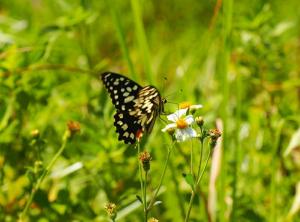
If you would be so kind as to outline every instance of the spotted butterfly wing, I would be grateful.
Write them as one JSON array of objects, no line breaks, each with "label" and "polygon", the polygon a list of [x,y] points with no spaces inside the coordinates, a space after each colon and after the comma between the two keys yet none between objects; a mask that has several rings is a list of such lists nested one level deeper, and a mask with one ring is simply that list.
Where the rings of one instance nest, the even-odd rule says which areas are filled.
[{"label": "spotted butterfly wing", "polygon": [[110,72],[106,72],[101,75],[101,78],[106,88],[109,93],[113,103],[116,109],[116,114],[114,115],[116,131],[119,135],[119,140],[122,140],[126,143],[130,143],[132,144],[136,142],[136,137],[139,132],[145,132],[150,133],[152,129],[155,122],[156,118],[159,114],[163,112],[163,108],[164,100],[162,100],[159,91],[155,87],[151,86],[143,87],[126,77],[122,75],[116,73]]}]

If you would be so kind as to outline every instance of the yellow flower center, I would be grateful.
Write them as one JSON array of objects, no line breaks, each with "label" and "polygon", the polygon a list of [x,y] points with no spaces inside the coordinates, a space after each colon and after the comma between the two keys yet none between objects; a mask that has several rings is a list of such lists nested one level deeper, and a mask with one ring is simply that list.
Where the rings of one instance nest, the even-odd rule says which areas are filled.
[{"label": "yellow flower center", "polygon": [[188,108],[193,104],[190,102],[187,101],[183,102],[179,104],[179,108],[182,109]]},{"label": "yellow flower center", "polygon": [[188,124],[185,119],[180,118],[180,120],[179,118],[176,122],[177,128],[182,129],[184,129],[188,127]]}]

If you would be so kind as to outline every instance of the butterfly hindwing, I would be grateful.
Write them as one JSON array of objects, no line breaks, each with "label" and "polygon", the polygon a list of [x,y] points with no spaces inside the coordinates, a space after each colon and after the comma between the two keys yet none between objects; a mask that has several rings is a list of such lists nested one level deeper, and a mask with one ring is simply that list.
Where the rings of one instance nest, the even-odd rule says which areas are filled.
[{"label": "butterfly hindwing", "polygon": [[121,140],[122,140],[126,143],[131,143],[131,144],[135,143],[136,139],[136,135],[139,130],[142,130],[142,126],[139,124],[137,122],[138,119],[134,116],[132,116],[125,112],[117,111],[117,112],[114,116],[115,121],[114,122],[115,128],[116,126],[116,131],[119,135],[118,139]]}]

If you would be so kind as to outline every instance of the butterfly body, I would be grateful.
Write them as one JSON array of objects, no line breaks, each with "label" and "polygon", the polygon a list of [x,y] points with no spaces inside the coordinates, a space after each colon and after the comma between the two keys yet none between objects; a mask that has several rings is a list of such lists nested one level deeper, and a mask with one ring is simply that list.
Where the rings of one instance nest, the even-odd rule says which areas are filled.
[{"label": "butterfly body", "polygon": [[130,143],[132,144],[136,142],[137,134],[143,132],[150,133],[154,125],[156,119],[164,110],[164,103],[166,102],[161,96],[158,90],[153,86],[148,86],[142,87],[137,83],[122,75],[116,73],[110,72],[106,72],[101,75],[101,78],[106,88],[109,93],[113,103],[116,109],[116,114],[114,115],[116,131],[119,135],[119,140],[122,140],[126,143]]}]

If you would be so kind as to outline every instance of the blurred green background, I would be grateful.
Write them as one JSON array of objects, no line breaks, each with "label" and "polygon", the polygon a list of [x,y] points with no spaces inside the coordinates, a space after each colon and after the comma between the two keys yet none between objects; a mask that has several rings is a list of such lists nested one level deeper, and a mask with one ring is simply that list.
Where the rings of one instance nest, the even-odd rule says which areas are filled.
[{"label": "blurred green background", "polygon": [[[248,1],[218,0],[211,1],[181,0],[152,1],[136,0],[126,1],[108,0],[104,1],[88,0],[1,0],[0,5],[0,221],[16,221],[25,205],[40,168],[47,165],[59,148],[68,121],[73,120],[81,123],[81,133],[69,143],[38,191],[26,217],[26,221],[109,221],[103,206],[110,200],[118,205],[120,221],[142,221],[142,208],[136,208],[136,196],[140,191],[136,150],[118,141],[113,124],[114,109],[99,79],[99,73],[108,70],[125,74],[142,85],[153,84],[173,103],[188,101],[205,106],[198,114],[204,116],[206,127],[214,129],[216,119],[221,119],[224,126],[222,160],[216,182],[216,200],[211,212],[207,214],[207,200],[212,198],[209,189],[211,161],[201,184],[201,198],[196,198],[190,221],[299,221],[300,189],[300,5],[298,0]],[[160,198],[163,202],[151,211],[150,215],[162,221],[182,221],[189,201],[190,189],[182,177],[182,173],[188,171],[191,142],[179,144],[172,154]],[[150,176],[150,193],[157,185],[165,159],[170,138],[161,132],[164,123],[158,119],[144,148],[150,151],[153,157]],[[170,112],[176,111],[176,105],[169,103],[164,108]],[[37,129],[40,135],[36,139],[32,133]]]}]

